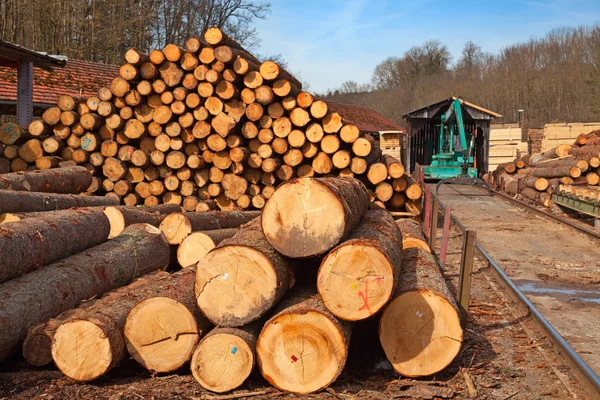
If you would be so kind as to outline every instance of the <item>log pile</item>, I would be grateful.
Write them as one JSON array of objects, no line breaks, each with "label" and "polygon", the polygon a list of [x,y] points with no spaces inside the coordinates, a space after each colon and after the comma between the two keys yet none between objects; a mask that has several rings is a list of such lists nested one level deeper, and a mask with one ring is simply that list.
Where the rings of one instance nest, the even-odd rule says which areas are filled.
[{"label": "log pile", "polygon": [[561,186],[569,186],[573,185],[589,189],[593,192],[600,182],[600,131],[594,131],[587,134],[580,134],[573,145],[563,144],[539,154],[526,155],[509,163],[499,165],[491,175],[492,183],[512,195],[519,195],[523,198],[542,206],[549,207],[553,206],[549,196],[554,192],[560,191]]},{"label": "log pile", "polygon": [[[63,373],[74,380],[89,381],[103,376],[129,355],[144,368],[154,373],[170,372],[188,364],[193,376],[202,387],[217,393],[230,391],[242,385],[256,367],[273,387],[299,394],[316,393],[335,381],[345,367],[355,322],[368,319],[380,321],[379,336],[371,339],[380,341],[390,362],[401,375],[413,377],[436,374],[450,364],[460,350],[462,334],[457,307],[431,254],[418,246],[419,233],[411,223],[396,223],[388,212],[370,203],[370,192],[361,181],[352,177],[335,178],[301,178],[289,180],[276,189],[261,212],[221,212],[156,214],[147,211],[138,215],[127,208],[109,207],[101,216],[111,215],[123,224],[146,218],[161,229],[146,225],[129,225],[115,238],[88,251],[122,241],[125,234],[138,227],[160,231],[161,246],[144,244],[145,256],[159,258],[169,254],[168,242],[178,246],[177,256],[182,268],[174,273],[161,271],[141,277],[132,283],[72,309],[55,308],[53,318],[31,328],[22,352],[33,365],[45,365],[51,359]],[[299,284],[294,277],[313,269],[312,278]],[[415,243],[403,246],[403,238],[413,238]],[[188,230],[180,230],[188,217]],[[126,265],[136,263],[130,257]],[[165,267],[162,261],[155,269]]]},{"label": "log pile", "polygon": [[372,137],[343,120],[343,116],[329,110],[327,103],[302,90],[302,84],[274,61],[261,62],[217,28],[210,28],[201,39],[189,38],[184,49],[172,44],[146,55],[132,48],[126,52],[119,77],[115,77],[108,87],[99,88],[97,96],[82,99],[61,94],[56,106],[47,109],[40,120],[34,120],[25,131],[13,123],[1,132],[0,172],[53,168],[62,165],[80,165],[93,172],[93,182],[88,188],[89,193],[105,194],[127,205],[181,204],[188,212],[208,209],[212,200],[221,210],[246,209],[261,209],[279,183],[296,177],[355,176],[367,186],[371,201],[382,207],[399,211],[419,209],[413,204],[420,199],[420,192],[415,193],[401,163],[390,156],[381,154]]}]

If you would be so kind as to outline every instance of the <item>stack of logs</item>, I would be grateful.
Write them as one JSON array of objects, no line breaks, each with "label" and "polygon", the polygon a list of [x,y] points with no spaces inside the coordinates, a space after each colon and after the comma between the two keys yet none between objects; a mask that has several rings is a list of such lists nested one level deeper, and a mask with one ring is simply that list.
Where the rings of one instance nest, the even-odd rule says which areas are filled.
[{"label": "stack of logs", "polygon": [[[389,361],[397,372],[407,377],[431,376],[448,366],[459,352],[463,338],[458,309],[432,254],[426,245],[418,224],[411,220],[394,221],[388,212],[370,204],[369,191],[360,180],[350,177],[335,178],[299,178],[282,183],[269,199],[261,212],[215,212],[161,214],[160,207],[146,210],[120,206],[107,213],[87,210],[55,211],[2,226],[15,231],[41,232],[48,252],[55,240],[47,232],[64,232],[66,218],[89,216],[90,222],[72,227],[71,238],[83,231],[96,238],[85,243],[92,248],[61,260],[39,257],[33,252],[32,258],[47,266],[0,284],[0,317],[7,317],[8,326],[0,326],[1,359],[23,339],[23,329],[42,322],[30,329],[23,348],[24,355],[33,365],[44,365],[52,361],[66,375],[78,381],[91,381],[115,368],[128,354],[151,373],[166,373],[190,364],[193,376],[205,389],[224,393],[242,385],[256,365],[268,382],[282,390],[297,393],[313,393],[334,382],[345,366],[355,321],[379,319],[379,340]],[[163,271],[169,260],[169,243],[182,243],[201,232],[214,241],[211,250],[199,260],[171,274]],[[76,301],[91,298],[144,274],[148,274],[132,283],[73,309]],[[131,216],[117,221],[122,233],[103,243],[109,236],[118,214]],[[204,246],[190,246],[185,251],[207,252]],[[54,249],[65,256],[79,249]],[[40,300],[34,307],[22,297]],[[92,218],[99,227],[88,233]],[[13,268],[0,261],[0,270]],[[43,228],[42,224],[55,224],[55,229]],[[65,240],[62,246],[75,246]]]},{"label": "stack of logs", "polygon": [[327,103],[302,90],[301,83],[274,61],[261,62],[217,28],[210,28],[202,39],[189,38],[184,49],[172,44],[146,55],[134,49],[127,51],[119,74],[108,87],[99,88],[98,95],[83,99],[60,95],[56,106],[48,109],[24,131],[15,124],[6,124],[0,131],[0,140],[4,145],[0,154],[0,171],[53,168],[64,163],[82,165],[91,170],[95,178],[88,192],[108,195],[127,205],[171,203],[181,205],[188,211],[203,210],[217,206],[222,210],[243,209],[261,209],[279,183],[296,177],[329,176],[355,176],[367,185],[372,201],[385,208],[417,213],[421,190],[404,171],[402,164],[391,156],[383,155],[371,136],[361,133],[356,126],[344,122],[341,115],[329,110]]},{"label": "stack of logs", "polygon": [[514,195],[519,195],[540,205],[551,207],[550,196],[552,192],[561,191],[561,186],[571,192],[591,193],[593,198],[595,196],[596,188],[600,182],[600,131],[595,131],[579,136],[573,145],[561,144],[542,153],[524,156],[512,162],[499,165],[491,175],[493,183],[501,188],[507,193]]}]

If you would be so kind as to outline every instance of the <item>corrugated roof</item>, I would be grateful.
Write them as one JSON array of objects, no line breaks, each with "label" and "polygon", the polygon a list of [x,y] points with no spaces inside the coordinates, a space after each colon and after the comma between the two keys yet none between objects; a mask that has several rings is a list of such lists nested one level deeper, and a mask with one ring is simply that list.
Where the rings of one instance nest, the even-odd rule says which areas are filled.
[{"label": "corrugated roof", "polygon": [[[99,88],[103,86],[108,86],[113,78],[119,76],[119,66],[79,60],[68,60],[65,67],[51,72],[38,68],[34,68],[34,103],[47,104],[56,104],[58,97],[63,94],[74,96],[89,96],[96,95]],[[0,101],[16,101],[17,95],[17,72],[15,68],[5,67],[0,67]]]},{"label": "corrugated roof", "polygon": [[59,56],[51,56],[44,52],[38,52],[10,42],[0,40],[0,65],[4,64],[5,65],[14,66],[11,64],[17,64],[23,62],[32,62],[37,66],[51,71],[54,67],[63,67],[67,61]]},{"label": "corrugated roof", "polygon": [[370,108],[336,102],[325,100],[331,110],[340,114],[344,120],[358,127],[362,131],[380,132],[381,131],[398,131],[402,133],[406,133],[406,130],[395,123]]}]

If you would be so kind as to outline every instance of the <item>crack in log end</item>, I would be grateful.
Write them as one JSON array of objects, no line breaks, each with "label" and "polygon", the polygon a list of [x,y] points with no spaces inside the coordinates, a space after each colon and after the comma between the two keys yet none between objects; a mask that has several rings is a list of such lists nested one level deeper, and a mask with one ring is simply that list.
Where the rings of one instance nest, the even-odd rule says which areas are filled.
[{"label": "crack in log end", "polygon": [[[170,340],[178,341],[181,336],[196,335],[198,335],[198,332],[178,332],[174,337],[172,336],[168,336],[154,341],[149,343],[141,344],[140,345],[141,347],[145,347],[154,345],[163,342]],[[167,333],[166,330],[165,333]]]}]

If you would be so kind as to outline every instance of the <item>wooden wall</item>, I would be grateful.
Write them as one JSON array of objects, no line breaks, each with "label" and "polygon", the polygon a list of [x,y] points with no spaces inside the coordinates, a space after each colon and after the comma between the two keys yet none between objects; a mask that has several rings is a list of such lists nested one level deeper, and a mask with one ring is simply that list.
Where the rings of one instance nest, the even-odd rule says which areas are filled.
[{"label": "wooden wall", "polygon": [[517,157],[517,152],[522,155],[527,154],[528,148],[528,144],[527,140],[523,141],[522,128],[517,124],[491,124],[490,128],[489,167],[489,171],[494,171],[499,164],[512,161]]}]

